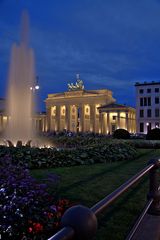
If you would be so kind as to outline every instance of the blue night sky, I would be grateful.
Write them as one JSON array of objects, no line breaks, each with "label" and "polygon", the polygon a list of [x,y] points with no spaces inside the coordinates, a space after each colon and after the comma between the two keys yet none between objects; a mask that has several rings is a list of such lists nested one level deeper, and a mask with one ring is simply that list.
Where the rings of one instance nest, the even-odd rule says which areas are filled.
[{"label": "blue night sky", "polygon": [[36,66],[36,73],[39,77],[40,90],[38,96],[40,103],[40,108],[44,110],[44,105],[43,101],[47,96],[48,93],[53,93],[67,91],[67,82],[75,82],[75,74],[80,72],[80,77],[84,81],[85,89],[102,89],[106,88],[112,90],[114,98],[116,98],[118,103],[124,103],[131,106],[135,106],[135,91],[134,86],[135,82],[152,81],[160,80],[160,0],[0,0],[0,98],[5,96],[11,46],[14,41],[18,42],[19,40],[21,14],[23,9],[27,9],[30,19],[30,46],[35,50]]}]

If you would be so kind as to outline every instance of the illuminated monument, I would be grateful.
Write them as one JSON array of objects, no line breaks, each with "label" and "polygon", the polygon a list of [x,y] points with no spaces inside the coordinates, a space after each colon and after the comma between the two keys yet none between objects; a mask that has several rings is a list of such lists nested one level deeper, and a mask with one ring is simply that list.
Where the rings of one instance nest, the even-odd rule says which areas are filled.
[{"label": "illuminated monument", "polygon": [[[77,132],[90,132],[106,134],[112,134],[116,129],[121,128],[128,130],[131,134],[136,132],[135,108],[120,104],[117,104],[115,99],[112,96],[112,91],[107,89],[97,90],[85,90],[83,82],[77,74],[77,79],[75,84],[72,83],[68,84],[68,91],[61,93],[49,94],[47,99],[45,100],[46,104],[46,114],[39,114],[32,116],[32,124],[34,121],[34,126],[36,126],[36,130],[42,132],[63,131],[64,129],[68,131]],[[7,117],[3,115],[3,111],[0,115],[0,132],[7,127],[6,121]],[[26,140],[30,139],[29,137],[24,139]],[[16,138],[20,140],[20,136]]]},{"label": "illuminated monument", "polygon": [[76,83],[68,84],[68,91],[63,93],[49,94],[46,100],[47,122],[47,127],[48,131],[61,131],[66,130],[74,132],[91,132],[107,134],[112,133],[118,128],[122,128],[127,129],[130,133],[134,133],[136,129],[135,122],[135,109],[127,106],[115,103],[116,101],[112,96],[112,92],[106,89],[100,90],[85,90],[83,82],[80,78],[78,73]]},{"label": "illuminated monument", "polygon": [[34,133],[32,125],[32,114],[34,101],[33,100],[33,94],[31,90],[30,92],[30,87],[34,85],[35,78],[34,57],[33,51],[29,48],[28,41],[28,32],[29,28],[28,17],[26,13],[23,13],[22,19],[22,23],[21,40],[19,45],[13,44],[11,55],[9,74],[8,86],[7,101],[7,107],[6,112],[9,117],[8,122],[5,133],[5,138],[10,140],[14,142],[15,141],[20,140],[24,142],[28,141],[34,137]]}]

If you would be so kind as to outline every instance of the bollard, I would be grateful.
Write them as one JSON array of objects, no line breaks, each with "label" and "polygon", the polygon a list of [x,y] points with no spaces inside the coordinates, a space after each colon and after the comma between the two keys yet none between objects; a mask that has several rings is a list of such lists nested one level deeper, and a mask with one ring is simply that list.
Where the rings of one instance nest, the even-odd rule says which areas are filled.
[{"label": "bollard", "polygon": [[75,239],[78,240],[92,240],[95,236],[97,229],[97,219],[95,215],[90,209],[86,207],[81,205],[77,205],[70,208],[65,212],[62,218],[62,227],[70,227],[74,230],[75,234]]},{"label": "bollard", "polygon": [[148,213],[152,215],[156,215],[160,216],[160,192],[159,188],[158,175],[159,175],[158,171],[157,171],[160,166],[160,159],[153,159],[149,161],[148,164],[154,164],[154,167],[150,170],[149,177],[149,182],[150,180],[149,187],[149,192],[147,196],[148,200],[153,199],[153,201],[148,211]]}]

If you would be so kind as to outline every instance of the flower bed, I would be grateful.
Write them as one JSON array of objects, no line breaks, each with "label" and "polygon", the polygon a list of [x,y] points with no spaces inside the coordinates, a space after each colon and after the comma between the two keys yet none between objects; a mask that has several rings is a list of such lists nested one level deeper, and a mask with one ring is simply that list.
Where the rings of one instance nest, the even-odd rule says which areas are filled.
[{"label": "flower bed", "polygon": [[[10,239],[14,240],[25,239],[29,240],[34,239],[36,240],[41,239],[46,239],[54,234],[58,230],[60,223],[60,219],[64,212],[70,205],[70,203],[67,199],[55,200],[54,196],[48,193],[46,184],[39,184],[34,178],[30,176],[29,171],[24,167],[15,165],[11,163],[11,159],[8,157],[0,158],[0,214],[0,231],[1,239]],[[49,181],[52,182],[52,188],[57,185],[58,177],[55,175],[49,176]]]}]

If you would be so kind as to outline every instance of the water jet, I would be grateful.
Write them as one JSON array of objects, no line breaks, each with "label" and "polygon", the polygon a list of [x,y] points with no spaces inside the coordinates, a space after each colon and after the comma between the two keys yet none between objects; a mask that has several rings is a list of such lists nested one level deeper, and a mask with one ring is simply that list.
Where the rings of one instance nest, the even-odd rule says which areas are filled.
[{"label": "water jet", "polygon": [[6,138],[9,146],[14,145],[13,142],[16,142],[18,146],[26,144],[27,146],[31,146],[31,139],[35,138],[35,131],[33,127],[33,120],[34,100],[33,91],[30,90],[31,86],[35,86],[35,68],[34,55],[33,51],[29,46],[29,21],[27,13],[23,11],[22,18],[22,22],[21,37],[19,45],[14,43],[12,47],[11,54],[9,73],[8,81],[7,102],[7,114],[9,118],[8,124],[5,133],[5,140]]}]

